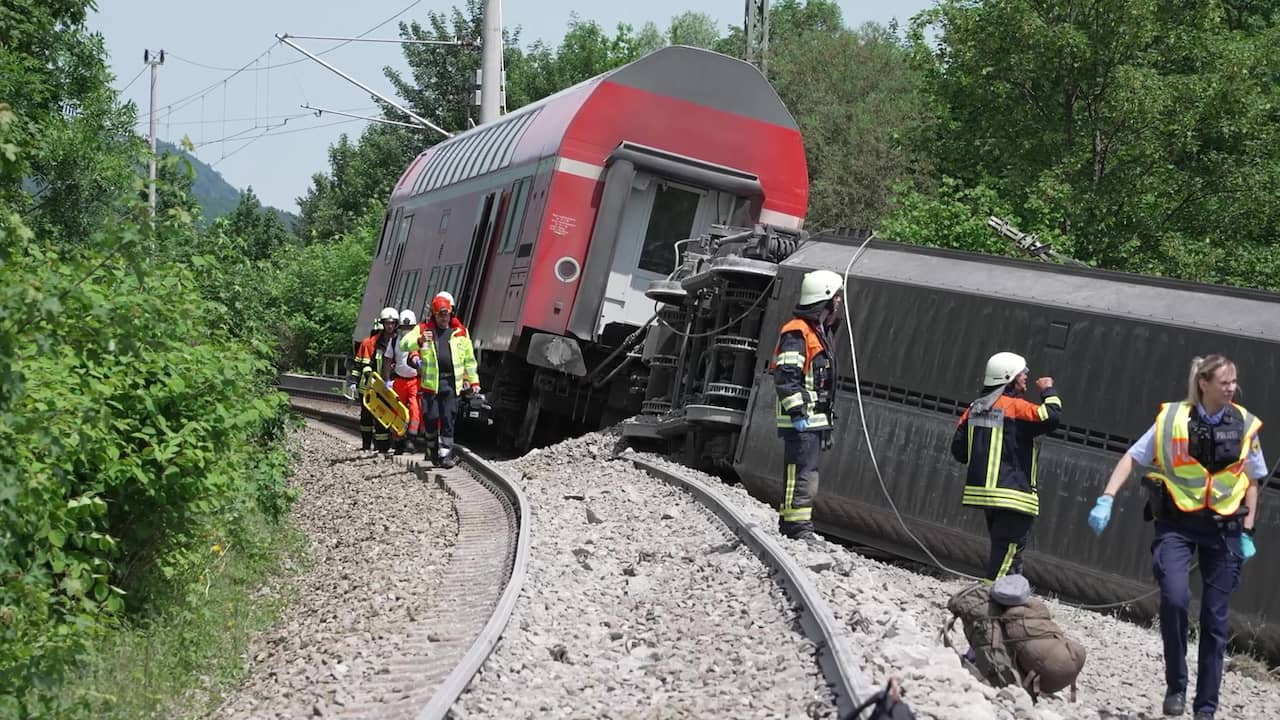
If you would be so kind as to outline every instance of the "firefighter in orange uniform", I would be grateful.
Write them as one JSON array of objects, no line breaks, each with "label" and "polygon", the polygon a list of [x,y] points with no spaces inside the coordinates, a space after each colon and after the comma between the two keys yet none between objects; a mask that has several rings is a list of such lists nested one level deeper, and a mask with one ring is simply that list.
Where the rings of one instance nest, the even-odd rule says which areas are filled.
[{"label": "firefighter in orange uniform", "polygon": [[[394,308],[383,308],[378,318],[374,321],[371,333],[360,342],[353,362],[349,380],[347,396],[359,400],[371,381],[371,374],[376,371],[381,371],[384,352],[392,338],[396,337],[397,316]],[[360,402],[360,428],[362,444],[362,450],[388,450],[390,439],[389,429],[375,418],[371,412]]]},{"label": "firefighter in orange uniform", "polygon": [[779,513],[779,530],[784,536],[804,540],[815,539],[811,511],[818,490],[820,453],[830,448],[834,419],[834,397],[836,376],[834,339],[843,303],[842,278],[834,271],[820,270],[807,273],[803,278],[794,317],[782,326],[773,364],[773,373],[777,395],[776,418],[778,433],[784,443],[784,491]]},{"label": "firefighter in orange uniform", "polygon": [[1038,515],[1037,454],[1035,439],[1054,430],[1059,424],[1062,405],[1050,377],[1039,378],[1035,383],[1043,402],[1037,405],[1023,398],[1027,385],[1028,369],[1024,357],[1011,352],[999,352],[987,361],[982,394],[962,415],[953,436],[951,451],[954,459],[968,465],[962,505],[983,509],[990,539],[990,551],[985,577],[993,581],[1005,575],[1021,574],[1022,556],[1034,520]]}]

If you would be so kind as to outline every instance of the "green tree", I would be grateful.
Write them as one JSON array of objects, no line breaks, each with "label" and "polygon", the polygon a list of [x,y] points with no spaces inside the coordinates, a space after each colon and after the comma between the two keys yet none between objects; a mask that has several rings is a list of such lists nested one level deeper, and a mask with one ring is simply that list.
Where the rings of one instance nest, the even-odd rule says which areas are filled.
[{"label": "green tree", "polygon": [[250,260],[264,260],[270,257],[289,242],[290,235],[273,211],[264,208],[251,187],[241,193],[240,202],[232,213],[219,221],[221,231],[237,241],[242,248],[244,257]]},{"label": "green tree", "polygon": [[[938,104],[940,121],[926,152],[936,158],[940,171],[971,186],[985,185],[1009,200],[1031,229],[1055,228],[1073,237],[1078,258],[1107,267],[1170,274],[1186,273],[1185,248],[1228,235],[1242,252],[1232,258],[1199,264],[1192,278],[1219,282],[1241,275],[1231,267],[1243,257],[1274,252],[1269,240],[1280,233],[1276,208],[1265,199],[1280,193],[1280,91],[1274,18],[1250,4],[1216,1],[1086,0],[1052,3],[1029,0],[993,0],[979,4],[948,0],[913,21],[913,44]],[[1255,273],[1248,284],[1277,286],[1278,280]],[[937,32],[937,48],[925,40],[926,27]],[[990,33],[990,28],[1018,28],[1017,32]]]},{"label": "green tree", "polygon": [[827,28],[832,14],[814,13],[821,20],[808,27],[788,23],[794,34],[781,36],[771,49],[770,74],[777,91],[799,124],[805,144],[810,183],[809,225],[813,227],[844,226],[873,228],[889,209],[894,186],[903,181],[920,181],[926,176],[929,161],[907,141],[926,131],[930,119],[929,102],[909,55],[886,28],[871,24],[855,31]]},{"label": "green tree", "polygon": [[673,45],[684,45],[701,48],[712,49],[720,39],[720,33],[713,18],[705,13],[693,11],[687,11],[672,18],[667,31],[667,40]]},{"label": "green tree", "polygon": [[135,115],[133,107],[119,104],[110,84],[111,76],[105,61],[101,37],[88,32],[86,14],[95,7],[91,0],[8,0],[0,10],[0,98],[14,110],[13,141],[24,150],[15,157],[16,169],[27,181],[20,187],[10,188],[9,201],[17,203],[33,231],[51,230],[51,234],[70,244],[82,243],[102,221],[118,210],[119,190],[130,186],[142,156],[142,145],[132,130]]}]

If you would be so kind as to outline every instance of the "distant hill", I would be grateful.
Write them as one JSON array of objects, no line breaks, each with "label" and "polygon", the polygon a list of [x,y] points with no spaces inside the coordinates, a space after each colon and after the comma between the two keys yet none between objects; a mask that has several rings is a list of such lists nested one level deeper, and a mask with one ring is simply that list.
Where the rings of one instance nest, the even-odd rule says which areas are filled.
[{"label": "distant hill", "polygon": [[[206,223],[232,212],[239,203],[240,191],[225,180],[218,171],[175,145],[158,140],[157,149],[159,154],[176,153],[181,155],[191,162],[196,174],[193,187],[193,192],[202,209]],[[298,220],[297,216],[281,209],[270,207],[287,229],[292,232]]]}]

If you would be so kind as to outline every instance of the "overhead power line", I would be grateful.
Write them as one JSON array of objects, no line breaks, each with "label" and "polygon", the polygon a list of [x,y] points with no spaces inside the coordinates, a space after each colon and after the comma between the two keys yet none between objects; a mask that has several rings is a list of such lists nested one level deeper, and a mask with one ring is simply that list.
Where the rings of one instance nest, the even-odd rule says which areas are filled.
[{"label": "overhead power line", "polygon": [[[280,42],[279,40],[238,68],[229,68],[204,64],[184,59],[169,53],[167,56],[189,64],[210,69],[231,72],[228,76],[169,104],[171,114],[178,111],[232,79],[243,72],[255,72],[293,65],[306,61],[304,58],[266,66],[252,67],[259,60],[270,53]],[[414,0],[413,2],[385,20],[357,35],[356,39],[367,36],[403,15],[422,1]],[[355,39],[345,41],[319,52],[319,54],[329,53],[346,45]]]},{"label": "overhead power line", "polygon": [[271,132],[276,126],[268,127],[260,134],[246,140],[244,144],[210,164],[210,167],[215,167],[226,160],[255,142],[265,137],[273,137],[326,128],[338,125],[356,122],[358,121],[354,119],[347,119],[303,128],[299,128],[277,132]]},{"label": "overhead power line", "polygon": [[144,65],[132,79],[120,90],[118,94],[123,95],[148,69],[149,65],[144,64]]}]

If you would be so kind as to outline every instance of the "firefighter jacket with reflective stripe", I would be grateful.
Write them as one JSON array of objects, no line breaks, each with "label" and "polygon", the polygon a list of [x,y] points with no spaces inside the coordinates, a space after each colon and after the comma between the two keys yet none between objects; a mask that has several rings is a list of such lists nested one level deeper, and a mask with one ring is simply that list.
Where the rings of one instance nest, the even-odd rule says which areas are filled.
[{"label": "firefighter jacket with reflective stripe", "polygon": [[381,333],[375,333],[361,340],[358,346],[356,354],[353,360],[350,376],[350,383],[354,383],[362,390],[366,389],[370,374],[376,370],[380,370],[382,355],[379,340]]},{"label": "firefighter jacket with reflective stripe", "polygon": [[834,426],[833,408],[836,376],[835,357],[825,332],[813,322],[797,317],[788,321],[781,329],[772,367],[777,394],[776,411],[777,428],[791,429],[794,418],[808,417],[810,431],[828,430]]},{"label": "firefighter jacket with reflective stripe", "polygon": [[1184,512],[1207,510],[1226,516],[1236,514],[1250,484],[1245,469],[1246,461],[1257,439],[1263,422],[1240,405],[1229,406],[1218,425],[1211,425],[1197,416],[1189,402],[1164,403],[1155,421],[1155,462],[1159,472],[1150,474],[1163,482],[1175,505]]},{"label": "firefighter jacket with reflective stripe", "polygon": [[[436,331],[433,320],[431,326],[426,322],[418,324],[401,340],[401,348],[410,352],[412,357],[420,358],[422,363],[420,370],[421,386],[427,392],[436,393],[439,383],[439,366],[434,335]],[[478,392],[480,388],[477,364],[472,343],[466,329],[459,322],[450,327],[449,345],[454,372],[454,391],[461,394],[463,382],[470,384]]]},{"label": "firefighter jacket with reflective stripe", "polygon": [[983,398],[970,405],[960,419],[953,438],[951,451],[956,460],[968,464],[962,505],[1006,509],[1034,516],[1038,515],[1037,467],[1039,455],[1034,440],[1058,427],[1061,411],[1061,402],[1055,390],[1051,388],[1042,392],[1042,403],[1038,405],[1010,394],[1010,389],[999,395],[986,410]]}]

